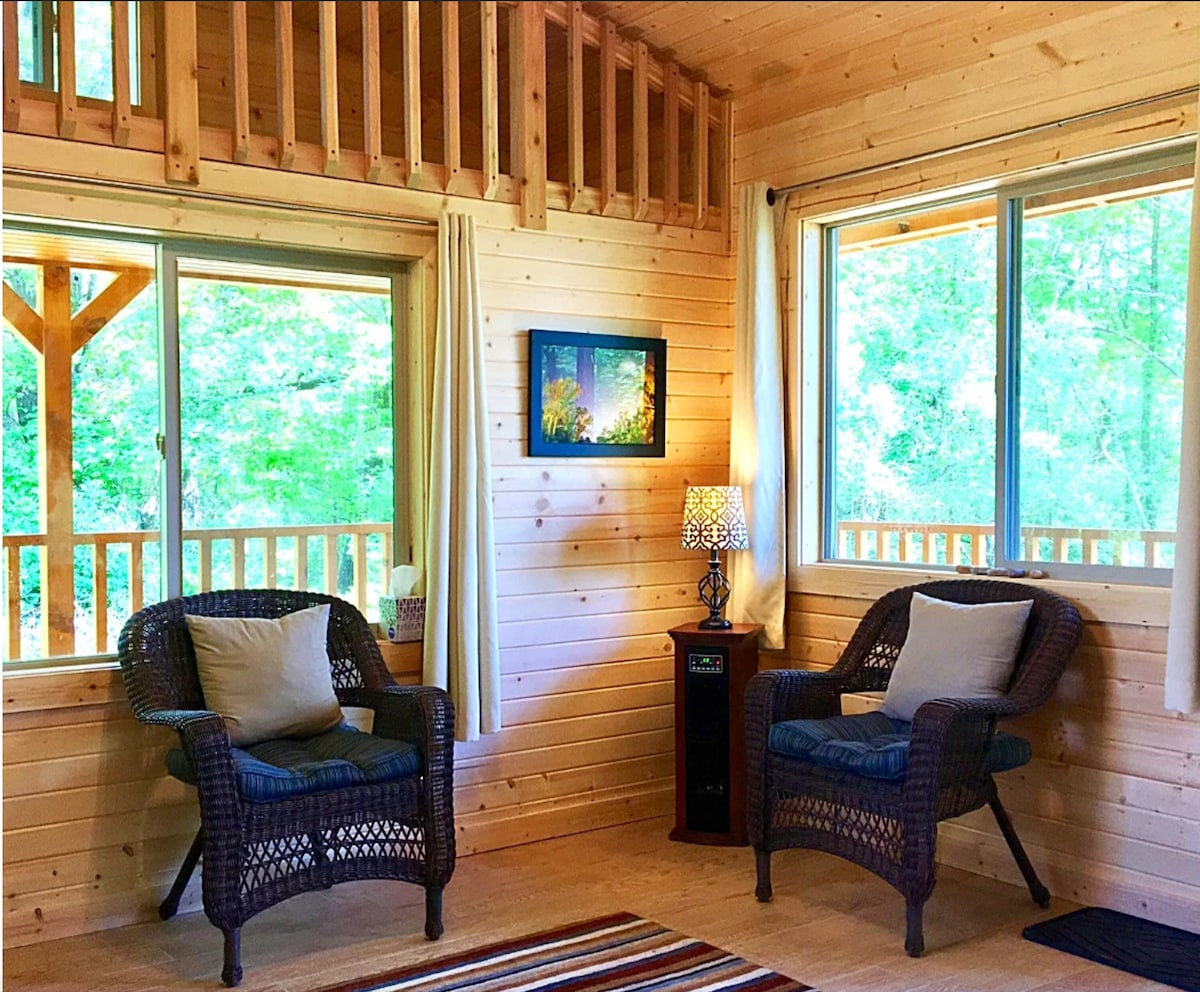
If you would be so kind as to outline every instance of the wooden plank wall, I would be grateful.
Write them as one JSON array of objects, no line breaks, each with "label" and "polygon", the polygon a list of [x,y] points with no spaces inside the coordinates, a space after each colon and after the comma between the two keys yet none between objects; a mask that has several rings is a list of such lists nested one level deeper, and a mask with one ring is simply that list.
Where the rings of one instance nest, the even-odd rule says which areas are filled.
[{"label": "wooden plank wall", "polygon": [[[545,233],[520,230],[514,207],[459,199],[454,205],[477,215],[487,341],[503,674],[503,732],[456,749],[459,850],[463,854],[669,813],[673,800],[673,717],[670,628],[699,615],[694,582],[704,568],[702,557],[678,549],[684,486],[727,480],[733,270],[723,234],[555,212]],[[10,946],[152,918],[198,822],[191,791],[165,777],[162,757],[173,736],[134,723],[115,673],[103,671],[65,677],[31,676],[4,680],[4,942]],[[667,456],[662,459],[531,459],[525,456],[526,331],[531,327],[660,334],[668,340]],[[155,215],[139,197],[144,223],[247,234],[261,241],[301,239],[258,215],[227,222],[208,208],[181,203]],[[361,185],[314,177],[271,177],[273,194],[303,200],[323,190],[356,205]],[[138,156],[140,180],[162,168],[146,153],[108,151],[93,161],[97,172],[113,175]],[[364,195],[426,205],[434,217],[443,200],[435,194],[361,188]],[[130,208],[112,199],[81,205],[81,196],[68,209],[100,219]],[[30,201],[6,188],[6,202],[34,214],[66,201],[65,196]],[[350,223],[323,235],[344,249],[366,244]],[[20,149],[53,140],[14,136],[6,150],[9,161],[24,160]],[[230,165],[228,179],[253,188],[262,171]],[[394,669],[415,678],[415,652],[402,650],[393,660]],[[396,225],[380,224],[369,247],[394,244]],[[198,907],[198,886],[192,884],[184,906]],[[446,899],[471,898],[451,885]],[[302,211],[288,211],[289,222],[304,223]]]},{"label": "wooden plank wall", "polygon": [[[1200,5],[1184,3],[1039,4],[1008,7],[948,3],[942,24],[898,37],[883,20],[839,70],[777,81],[735,100],[735,180],[781,185],[818,179],[1189,86],[1200,78]],[[1200,904],[1200,721],[1163,711],[1166,591],[1125,590],[1125,602],[1116,604],[1102,587],[1073,584],[1067,592],[1088,618],[1083,646],[1051,704],[1014,728],[1032,737],[1036,759],[1026,769],[1000,777],[1002,796],[1051,892],[1082,902],[1104,904],[1194,930]],[[931,190],[1196,131],[1196,96],[855,180],[825,183],[795,195],[790,204],[793,220]],[[869,603],[885,589],[919,579],[864,569],[852,578],[818,567],[803,570],[789,599],[787,653],[765,664],[824,667],[833,663]],[[940,854],[945,863],[1018,882],[1020,877],[987,811],[942,827]],[[834,41],[809,38],[814,58]],[[787,292],[798,298],[788,264]]]}]

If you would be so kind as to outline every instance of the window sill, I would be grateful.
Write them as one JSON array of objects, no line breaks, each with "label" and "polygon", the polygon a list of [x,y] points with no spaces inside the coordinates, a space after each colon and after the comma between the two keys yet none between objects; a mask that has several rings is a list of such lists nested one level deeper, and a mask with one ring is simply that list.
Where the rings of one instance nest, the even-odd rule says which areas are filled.
[{"label": "window sill", "polygon": [[[1058,593],[1076,605],[1085,621],[1166,628],[1168,620],[1170,589],[1163,587],[1050,579],[1005,579]],[[788,577],[788,592],[833,596],[874,601],[890,590],[906,585],[949,578],[972,581],[977,578],[947,571],[897,567],[878,567],[850,564],[819,563],[792,567]]]}]

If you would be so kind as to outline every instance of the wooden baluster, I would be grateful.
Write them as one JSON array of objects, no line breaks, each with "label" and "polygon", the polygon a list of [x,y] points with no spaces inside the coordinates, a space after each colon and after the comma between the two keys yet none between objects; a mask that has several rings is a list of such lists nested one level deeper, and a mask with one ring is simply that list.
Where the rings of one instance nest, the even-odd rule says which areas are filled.
[{"label": "wooden baluster", "polygon": [[379,5],[378,0],[363,0],[361,5],[362,19],[362,32],[364,107],[363,115],[364,131],[364,148],[366,155],[366,167],[365,180],[375,182],[381,174],[382,158],[381,75]]},{"label": "wooden baluster", "polygon": [[58,73],[58,90],[56,106],[56,123],[59,137],[69,139],[75,136],[77,125],[77,81],[76,64],[75,5],[69,0],[58,2],[56,26],[58,41],[57,59]]},{"label": "wooden baluster", "polygon": [[499,171],[499,99],[498,76],[498,9],[495,0],[486,0],[480,4],[481,32],[482,143],[483,158],[482,162],[485,179],[484,199],[494,199],[498,191]]},{"label": "wooden baluster", "polygon": [[709,157],[709,91],[707,85],[702,82],[696,82],[694,92],[694,125],[693,129],[694,149],[693,159],[695,172],[695,213],[694,224],[697,229],[703,228],[707,223],[708,215]]},{"label": "wooden baluster", "polygon": [[[21,553],[21,545],[11,544],[5,548],[7,569],[7,622],[8,660],[18,660],[22,657],[21,640]],[[6,8],[11,4],[5,3]]]},{"label": "wooden baluster", "polygon": [[922,560],[926,563],[933,564],[937,564],[936,535],[930,530],[925,530],[923,534],[922,546]]},{"label": "wooden baluster", "polygon": [[637,42],[634,47],[633,84],[633,154],[634,176],[634,219],[641,220],[645,218],[649,204],[649,53],[646,43]]},{"label": "wooden baluster", "polygon": [[402,56],[404,143],[407,166],[407,185],[412,186],[419,184],[423,174],[421,120],[421,67],[419,5],[415,0],[403,0],[401,9],[403,22],[403,43]]},{"label": "wooden baluster", "polygon": [[248,161],[250,134],[249,87],[249,56],[246,0],[233,0],[230,4],[230,62],[231,96],[233,107],[233,162],[243,163]]},{"label": "wooden baluster", "polygon": [[273,589],[277,587],[277,538],[273,534],[265,537],[264,560],[264,582],[266,588]]},{"label": "wooden baluster", "polygon": [[233,563],[233,588],[245,588],[245,561],[246,555],[245,538],[240,536],[233,536],[232,541]]},{"label": "wooden baluster", "polygon": [[281,168],[290,169],[294,163],[295,153],[295,96],[294,39],[291,0],[278,0],[275,4],[277,119],[277,162]]},{"label": "wooden baluster", "polygon": [[392,532],[389,530],[380,533],[383,568],[383,579],[382,588],[386,595],[390,585],[390,575],[393,565],[393,545]]},{"label": "wooden baluster", "polygon": [[207,592],[213,589],[212,577],[212,538],[207,535],[201,535],[199,542],[199,554],[200,558],[199,569],[199,592]]},{"label": "wooden baluster", "polygon": [[144,606],[143,591],[143,544],[139,541],[135,540],[130,542],[129,580],[130,606],[131,612],[136,612]]},{"label": "wooden baluster", "polygon": [[100,654],[106,653],[108,649],[108,608],[107,545],[99,540],[93,547],[93,600],[95,616],[95,653]]},{"label": "wooden baluster", "polygon": [[325,553],[324,570],[324,591],[330,595],[338,595],[338,564],[337,535],[330,533],[324,536]]},{"label": "wooden baluster", "polygon": [[514,134],[517,151],[516,173],[520,181],[521,215],[522,226],[543,230],[546,226],[546,198],[547,188],[545,86],[545,24],[544,3],[539,2],[524,2],[515,7],[516,25],[510,33],[513,38],[513,89],[510,104],[513,108]]},{"label": "wooden baluster", "polygon": [[567,4],[568,14],[567,32],[568,36],[568,98],[567,102],[568,124],[568,209],[579,210],[583,205],[580,197],[585,185],[584,174],[584,53],[583,2],[571,2]]},{"label": "wooden baluster", "polygon": [[601,76],[600,89],[601,111],[601,145],[600,210],[602,214],[611,213],[616,190],[617,174],[616,55],[616,28],[612,22],[606,20],[601,23]]},{"label": "wooden baluster", "polygon": [[125,146],[129,143],[131,131],[131,74],[129,0],[113,0],[111,26],[113,103],[112,112],[112,138],[114,145]]},{"label": "wooden baluster", "polygon": [[367,535],[364,531],[355,535],[354,549],[354,572],[355,602],[360,612],[365,612],[367,592]]},{"label": "wooden baluster", "polygon": [[195,0],[178,0],[162,6],[165,71],[166,111],[164,125],[165,175],[168,181],[197,184],[199,180],[200,143],[196,8]]},{"label": "wooden baluster", "polygon": [[308,588],[308,536],[302,533],[296,536],[296,567],[295,584],[297,589],[304,590]]},{"label": "wooden baluster", "polygon": [[897,529],[897,551],[898,561],[903,562],[908,562],[910,555],[910,545],[913,535],[911,531]]},{"label": "wooden baluster", "polygon": [[18,3],[5,1],[3,5],[3,34],[6,42],[3,47],[3,79],[4,97],[3,126],[4,130],[17,131],[20,125],[21,96],[20,89],[20,54],[17,41],[19,32],[18,21]]},{"label": "wooden baluster", "polygon": [[665,223],[677,223],[679,212],[680,163],[679,100],[680,72],[677,63],[669,63],[664,68],[664,198]]},{"label": "wooden baluster", "polygon": [[442,36],[443,88],[443,124],[444,158],[446,169],[446,189],[457,188],[457,180],[461,173],[461,153],[460,88],[461,66],[459,40],[460,14],[457,0],[445,0],[440,4]]},{"label": "wooden baluster", "polygon": [[336,0],[319,0],[318,9],[319,67],[321,99],[321,127],[323,151],[323,171],[328,175],[336,175],[340,167],[340,149],[338,95],[336,11]]},{"label": "wooden baluster", "polygon": [[974,528],[972,536],[972,549],[974,561],[977,566],[986,567],[987,563],[986,548],[984,537],[985,528]]}]

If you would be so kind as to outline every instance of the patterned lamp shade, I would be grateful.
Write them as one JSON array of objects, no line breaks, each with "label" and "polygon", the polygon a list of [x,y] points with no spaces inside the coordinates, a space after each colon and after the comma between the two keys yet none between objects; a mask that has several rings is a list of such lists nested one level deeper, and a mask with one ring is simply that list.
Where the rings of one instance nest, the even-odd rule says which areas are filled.
[{"label": "patterned lamp shade", "polygon": [[750,546],[741,490],[739,486],[700,486],[687,488],[681,545],[683,549],[721,550],[746,549]]}]

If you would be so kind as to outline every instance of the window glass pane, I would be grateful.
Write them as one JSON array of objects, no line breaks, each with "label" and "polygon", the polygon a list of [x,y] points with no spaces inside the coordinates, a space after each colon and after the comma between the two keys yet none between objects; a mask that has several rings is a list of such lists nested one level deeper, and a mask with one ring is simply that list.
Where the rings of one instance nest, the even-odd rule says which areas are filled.
[{"label": "window glass pane", "polygon": [[990,564],[994,561],[995,455],[995,206],[990,199],[927,208],[902,216],[836,227],[831,261],[835,267],[826,346],[832,348],[829,440],[827,557],[863,560]]},{"label": "window glass pane", "polygon": [[374,618],[391,564],[393,505],[392,311],[389,279],[185,260],[181,262],[180,325],[185,594],[214,588],[274,586],[317,589],[350,598]]},{"label": "window glass pane", "polygon": [[[112,73],[112,4],[106,0],[79,0],[75,4],[77,95],[106,100],[113,100]],[[131,10],[131,18],[136,13]]]},{"label": "window glass pane", "polygon": [[43,83],[44,79],[41,47],[42,29],[42,6],[39,0],[21,0],[18,4],[18,31],[19,75],[20,79],[37,84]]},{"label": "window glass pane", "polygon": [[[4,435],[3,457],[5,584],[20,597],[19,617],[8,617],[4,659],[111,652],[123,621],[145,602],[160,598],[159,459],[154,441],[158,423],[158,320],[152,246],[5,229],[4,281],[30,308],[20,314],[21,328],[5,327],[3,385]],[[65,377],[54,375],[55,354],[69,361],[70,389],[55,388]],[[64,485],[72,498],[58,499]]]},{"label": "window glass pane", "polygon": [[1191,181],[1190,171],[1143,176],[1026,199],[1021,241],[1019,476],[1020,556],[1026,560],[1133,566],[1172,567],[1178,491]]}]

